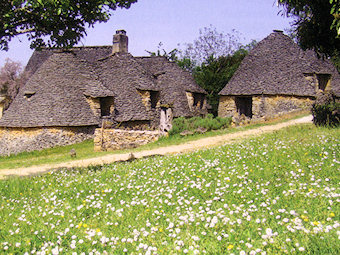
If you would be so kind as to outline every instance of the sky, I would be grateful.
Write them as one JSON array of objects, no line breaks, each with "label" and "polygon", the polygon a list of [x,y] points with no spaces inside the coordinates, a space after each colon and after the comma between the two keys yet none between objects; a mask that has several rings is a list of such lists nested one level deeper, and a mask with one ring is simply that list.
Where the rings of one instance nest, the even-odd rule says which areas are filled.
[{"label": "sky", "polygon": [[[278,14],[280,10],[276,4],[276,0],[139,0],[128,9],[119,9],[115,11],[108,22],[95,24],[94,28],[89,28],[86,35],[78,44],[78,46],[111,45],[113,36],[116,30],[121,29],[126,30],[129,38],[129,52],[135,56],[148,56],[146,50],[151,51],[156,51],[160,41],[163,45],[163,48],[167,51],[180,47],[184,47],[185,43],[192,43],[199,35],[199,30],[205,27],[213,26],[221,33],[230,33],[234,29],[240,33],[240,40],[242,44],[250,43],[253,39],[259,41],[263,39],[271,33],[274,29],[283,30],[289,28],[292,20]],[[34,51],[29,48],[29,43],[24,35],[12,40],[9,45],[9,51],[0,51],[0,66],[3,66],[6,58],[21,62],[24,67]]]}]

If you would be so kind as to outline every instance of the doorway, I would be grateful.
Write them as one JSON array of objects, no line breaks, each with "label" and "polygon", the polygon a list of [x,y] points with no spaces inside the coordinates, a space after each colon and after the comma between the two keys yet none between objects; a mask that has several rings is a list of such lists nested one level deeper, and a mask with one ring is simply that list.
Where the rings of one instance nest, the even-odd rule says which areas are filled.
[{"label": "doorway", "polygon": [[236,97],[235,101],[236,105],[237,111],[239,114],[240,115],[244,114],[246,117],[251,118],[252,118],[252,97]]}]

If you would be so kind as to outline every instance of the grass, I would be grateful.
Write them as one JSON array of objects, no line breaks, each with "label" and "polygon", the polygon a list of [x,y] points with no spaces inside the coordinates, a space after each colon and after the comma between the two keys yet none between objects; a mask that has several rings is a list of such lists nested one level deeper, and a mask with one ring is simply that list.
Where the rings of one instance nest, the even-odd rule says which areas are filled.
[{"label": "grass", "polygon": [[125,254],[304,254],[340,254],[339,231],[339,181],[340,129],[317,128],[312,125],[301,125],[288,128],[240,143],[192,153],[167,157],[156,157],[97,167],[58,170],[45,175],[28,178],[12,178],[0,182],[0,253],[13,254],[74,254]]},{"label": "grass", "polygon": [[[274,119],[269,121],[252,124],[244,126],[212,131],[202,134],[196,134],[191,136],[181,137],[179,134],[168,137],[164,137],[155,142],[133,149],[118,150],[113,152],[94,152],[93,148],[94,148],[93,140],[89,140],[78,144],[52,148],[39,151],[27,152],[17,154],[5,157],[0,157],[0,169],[11,169],[23,167],[29,167],[35,165],[54,164],[76,160],[96,157],[110,154],[114,154],[146,150],[172,145],[176,145],[187,142],[197,140],[201,138],[209,137],[242,131],[249,129],[271,124],[275,124],[308,115],[306,111],[305,113],[294,113]],[[77,158],[71,158],[69,153],[72,148],[76,150],[77,154]]]}]

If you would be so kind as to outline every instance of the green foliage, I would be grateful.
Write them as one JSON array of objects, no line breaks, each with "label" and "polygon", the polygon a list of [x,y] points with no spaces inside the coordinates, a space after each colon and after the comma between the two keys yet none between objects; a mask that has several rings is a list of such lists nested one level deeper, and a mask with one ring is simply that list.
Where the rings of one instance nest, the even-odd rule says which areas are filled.
[{"label": "green foliage", "polygon": [[224,88],[231,78],[248,52],[244,49],[240,49],[233,54],[234,55],[222,56],[215,58],[212,56],[205,62],[200,65],[202,66],[195,68],[193,73],[195,81],[199,85],[206,90],[207,94],[207,101],[212,107],[211,111],[215,117],[217,116],[218,110],[219,98],[218,93]]},{"label": "green foliage", "polygon": [[222,129],[229,127],[231,123],[231,118],[224,118],[218,117],[214,118],[212,114],[208,114],[206,118],[198,117],[198,116],[190,118],[179,117],[174,119],[173,122],[173,126],[171,130],[169,131],[169,135],[173,135],[178,134],[186,130],[187,131],[194,131],[198,128],[204,128],[208,130],[206,131]]},{"label": "green foliage", "polygon": [[31,48],[38,48],[43,46],[56,47],[70,47],[77,43],[86,33],[86,26],[93,27],[96,22],[106,22],[109,18],[111,14],[110,12],[118,8],[128,8],[138,0],[93,0],[89,1],[85,0],[51,0],[47,1],[37,0],[17,0],[15,1],[0,1],[0,50],[8,50],[8,42],[14,37],[21,34],[26,34],[31,43]]},{"label": "green foliage", "polygon": [[294,27],[297,37],[299,43],[303,49],[314,49],[319,54],[325,54],[329,56],[339,55],[340,43],[340,0],[280,0],[278,2],[280,6],[284,7],[284,14],[295,18]]},{"label": "green foliage", "polygon": [[316,101],[313,105],[312,107],[313,121],[315,125],[322,126],[328,126],[332,127],[339,126],[340,124],[340,102],[336,102],[335,98],[331,93],[327,93],[319,96]]},{"label": "green foliage", "polygon": [[163,44],[164,43],[160,42],[157,47],[157,51],[156,52],[147,50],[145,51],[151,56],[159,56],[164,57],[171,62],[177,62],[178,60],[178,56],[179,52],[178,49],[174,49],[169,52],[168,52],[163,48]]}]

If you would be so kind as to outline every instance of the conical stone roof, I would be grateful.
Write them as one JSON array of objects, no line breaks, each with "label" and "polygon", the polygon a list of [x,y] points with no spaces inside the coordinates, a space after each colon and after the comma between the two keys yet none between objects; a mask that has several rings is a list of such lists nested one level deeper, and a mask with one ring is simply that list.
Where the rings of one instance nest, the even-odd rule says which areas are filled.
[{"label": "conical stone roof", "polygon": [[332,87],[335,93],[340,95],[339,86],[340,79],[338,73],[333,65],[327,60],[318,59],[314,52],[310,51],[304,51],[286,35],[278,31],[271,34],[255,46],[244,59],[236,72],[229,82],[219,94],[222,95],[281,95],[312,96],[316,96],[315,86],[310,80],[306,79],[306,74],[321,73],[332,74]]}]

